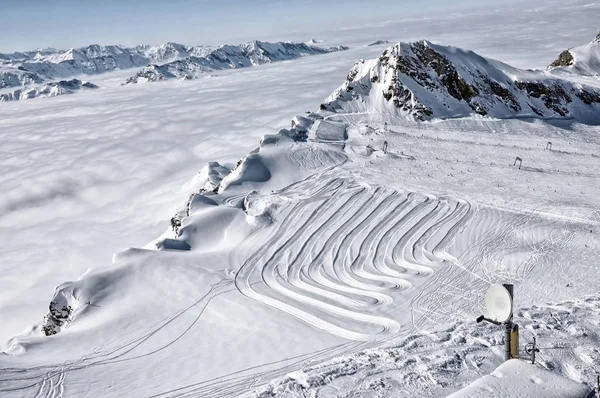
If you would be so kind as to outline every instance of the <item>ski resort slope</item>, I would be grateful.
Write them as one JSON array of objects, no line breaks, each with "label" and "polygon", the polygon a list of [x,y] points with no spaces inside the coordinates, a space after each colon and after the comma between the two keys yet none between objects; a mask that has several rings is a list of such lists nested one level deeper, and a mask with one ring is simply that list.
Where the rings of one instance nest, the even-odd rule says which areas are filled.
[{"label": "ski resort slope", "polygon": [[[269,394],[300,397],[308,391],[329,391],[327,382],[309,382],[312,373],[301,369],[315,363],[316,378],[342,379],[353,373],[345,368],[357,356],[429,348],[437,351],[436,360],[422,365],[432,381],[443,379],[448,370],[444,362],[458,355],[453,384],[402,386],[406,395],[444,396],[469,380],[473,373],[500,364],[502,348],[501,331],[488,327],[479,331],[472,320],[482,312],[482,296],[489,283],[512,282],[520,311],[514,319],[524,327],[523,339],[536,335],[546,343],[580,342],[575,357],[561,360],[561,372],[582,382],[590,382],[600,360],[597,344],[599,311],[596,301],[583,298],[597,294],[599,235],[598,176],[591,171],[600,148],[597,127],[573,124],[555,127],[543,121],[502,121],[466,119],[426,124],[399,121],[385,125],[358,115],[330,115],[345,120],[347,142],[294,141],[287,130],[265,137],[212,191],[197,193],[181,204],[182,226],[178,234],[168,231],[147,249],[129,249],[115,255],[113,268],[94,271],[58,287],[53,302],[73,308],[67,327],[51,338],[41,338],[39,328],[10,340],[2,360],[1,391],[8,396],[52,395],[64,390],[75,396],[125,396],[134,390],[144,396],[265,396]],[[546,317],[529,313],[550,300],[576,300],[569,311],[550,310],[554,333],[538,330]],[[369,368],[381,366],[401,375],[407,364],[376,358]],[[527,153],[527,163],[520,170],[511,164],[513,153]],[[340,366],[324,371],[318,364],[333,357]],[[556,371],[556,365],[544,351],[539,362]],[[36,367],[25,372],[31,359],[36,357]],[[552,152],[543,148],[550,138],[554,144]],[[389,144],[387,155],[380,150],[384,139]],[[591,319],[578,325],[570,315],[577,310],[576,320]],[[317,129],[333,121],[321,119]],[[350,377],[357,388],[365,385]],[[187,251],[173,242],[185,242]],[[560,162],[560,171],[550,168]]]},{"label": "ski resort slope", "polygon": [[[570,120],[497,120],[479,117],[419,122],[376,114],[308,114],[340,84],[356,59],[378,57],[383,49],[365,45],[389,35],[389,24],[378,28],[338,33],[330,41],[347,34],[362,45],[348,51],[219,74],[195,81],[120,87],[124,72],[103,76],[98,90],[45,100],[2,104],[0,123],[7,155],[2,157],[0,229],[2,243],[0,293],[0,395],[8,397],[84,397],[375,396],[446,396],[496,368],[503,361],[502,331],[491,325],[475,325],[474,318],[483,313],[483,296],[490,283],[515,283],[515,321],[521,325],[523,343],[536,336],[540,345],[539,366],[588,385],[600,370],[598,272],[600,241],[599,127]],[[519,67],[544,66],[561,50],[589,37],[571,32],[546,48],[546,61],[534,59],[523,49],[548,38],[542,25],[525,47],[518,28],[486,43],[466,22],[485,18],[479,14],[453,20],[455,39],[443,42],[497,53],[489,54],[510,63],[520,56]],[[69,314],[54,336],[44,337],[41,330],[50,305]],[[548,19],[581,18],[580,8],[552,3],[543,5]],[[289,121],[301,112],[310,140],[296,142]],[[406,40],[425,37],[429,27],[415,20]],[[176,234],[168,225],[174,213],[183,223]],[[527,15],[516,15],[516,26],[529,27]],[[512,166],[516,156],[523,158],[522,168]]]}]

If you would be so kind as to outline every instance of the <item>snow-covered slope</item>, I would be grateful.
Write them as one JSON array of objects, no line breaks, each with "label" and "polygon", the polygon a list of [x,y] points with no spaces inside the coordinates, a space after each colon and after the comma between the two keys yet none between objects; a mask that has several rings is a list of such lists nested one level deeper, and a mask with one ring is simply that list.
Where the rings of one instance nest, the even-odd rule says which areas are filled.
[{"label": "snow-covered slope", "polygon": [[350,71],[345,82],[322,104],[321,109],[341,113],[381,113],[419,119],[466,117],[475,114],[498,118],[525,117],[560,118],[576,118],[583,121],[598,122],[597,114],[600,110],[600,90],[596,87],[573,82],[541,71],[521,70],[498,61],[482,57],[473,52],[453,47],[436,45],[426,40],[410,43],[399,43],[385,50],[379,58],[359,61]]},{"label": "snow-covered slope", "polygon": [[99,87],[89,82],[83,82],[78,79],[74,79],[70,80],[60,80],[62,81],[48,83],[42,86],[21,90],[20,88],[9,93],[0,94],[0,102],[29,99],[41,97],[50,97],[73,93],[82,89],[94,89]]},{"label": "snow-covered slope", "polygon": [[583,384],[567,379],[549,371],[517,359],[513,359],[502,364],[492,373],[481,378],[462,390],[450,395],[448,398],[500,398],[523,397],[568,398],[593,398],[595,395],[591,388]]},{"label": "snow-covered slope", "polygon": [[201,56],[192,56],[167,63],[163,65],[149,65],[126,80],[125,84],[138,83],[163,80],[176,77],[185,78],[194,78],[205,72],[213,70],[231,69],[259,65],[279,61],[294,59],[302,56],[322,54],[335,51],[347,50],[347,47],[339,46],[326,49],[303,43],[295,43],[285,42],[273,43],[253,41],[246,44],[236,46],[226,45],[206,52]]},{"label": "snow-covered slope", "polygon": [[593,41],[585,45],[568,49],[562,52],[556,60],[549,65],[548,69],[554,71],[564,71],[582,75],[596,76],[600,75],[600,32]]}]

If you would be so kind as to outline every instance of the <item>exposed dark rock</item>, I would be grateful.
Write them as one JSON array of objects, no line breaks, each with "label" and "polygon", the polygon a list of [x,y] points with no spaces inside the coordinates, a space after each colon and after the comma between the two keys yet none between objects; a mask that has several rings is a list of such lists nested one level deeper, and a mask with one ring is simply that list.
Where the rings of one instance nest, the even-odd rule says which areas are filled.
[{"label": "exposed dark rock", "polygon": [[44,319],[42,327],[42,331],[45,336],[49,336],[57,334],[61,329],[70,319],[70,317],[73,311],[72,307],[70,305],[62,304],[57,304],[56,302],[52,301],[49,306],[49,312]]},{"label": "exposed dark rock", "polygon": [[569,66],[573,64],[574,60],[573,56],[569,50],[564,50],[555,61],[554,61],[548,66],[553,67]]},{"label": "exposed dark rock", "polygon": [[593,92],[588,91],[584,89],[580,89],[582,90],[576,94],[585,104],[590,105],[594,103],[600,103],[600,94]]},{"label": "exposed dark rock", "polygon": [[498,97],[503,100],[504,103],[512,109],[519,112],[522,108],[510,90],[504,87],[499,83],[492,80],[486,76],[480,74],[480,76],[487,84],[492,93]]},{"label": "exposed dark rock", "polygon": [[572,101],[569,95],[560,84],[556,82],[552,85],[548,85],[540,82],[523,82],[515,81],[516,87],[527,92],[529,96],[542,99],[546,107],[556,112],[561,116],[565,116],[568,114],[568,110],[565,105]]}]

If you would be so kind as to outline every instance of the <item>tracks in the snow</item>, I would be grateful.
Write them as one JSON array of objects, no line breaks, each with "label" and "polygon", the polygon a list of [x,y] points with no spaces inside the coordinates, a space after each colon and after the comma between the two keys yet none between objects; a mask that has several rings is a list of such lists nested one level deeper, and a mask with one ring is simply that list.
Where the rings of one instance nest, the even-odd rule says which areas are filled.
[{"label": "tracks in the snow", "polygon": [[368,340],[374,337],[384,337],[396,334],[401,326],[389,313],[391,307],[398,308],[403,304],[397,301],[408,296],[402,292],[412,288],[414,283],[430,276],[445,262],[452,262],[456,260],[445,251],[464,224],[471,218],[475,210],[469,202],[447,198],[438,198],[410,193],[406,194],[389,189],[356,183],[351,180],[320,175],[298,183],[279,193],[292,199],[292,204],[277,215],[280,221],[269,237],[244,263],[236,276],[235,284],[239,291],[248,297],[284,312],[314,327],[351,340]]}]

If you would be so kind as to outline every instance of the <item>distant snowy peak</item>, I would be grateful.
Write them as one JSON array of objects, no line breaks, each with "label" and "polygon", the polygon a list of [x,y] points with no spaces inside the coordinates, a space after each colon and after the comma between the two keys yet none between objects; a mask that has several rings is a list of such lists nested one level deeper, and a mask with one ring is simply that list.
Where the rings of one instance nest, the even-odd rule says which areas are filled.
[{"label": "distant snowy peak", "polygon": [[9,54],[0,54],[0,88],[10,87],[25,86],[51,79],[60,78],[83,74],[97,74],[115,70],[141,67],[151,64],[162,64],[192,56],[204,55],[213,49],[209,47],[189,47],[175,42],[157,46],[142,45],[131,48],[114,45],[105,46],[95,45],[63,51],[59,51],[51,49]]},{"label": "distant snowy peak", "polygon": [[327,48],[322,48],[301,43],[282,42],[276,43],[254,41],[237,46],[225,45],[211,50],[200,56],[191,56],[160,65],[155,64],[147,66],[126,80],[125,84],[143,83],[175,78],[192,79],[210,71],[253,66],[274,62],[293,59],[309,55],[325,54],[329,52],[347,50],[343,46]]},{"label": "distant snowy peak", "polygon": [[89,82],[83,82],[77,79],[73,79],[71,80],[64,80],[56,82],[52,82],[39,87],[36,87],[25,90],[21,90],[19,89],[9,93],[0,94],[0,102],[30,99],[41,97],[50,97],[73,93],[83,89],[94,89],[99,87]]},{"label": "distant snowy peak", "polygon": [[377,46],[391,43],[387,40],[378,40],[376,41],[371,43],[366,46]]},{"label": "distant snowy peak", "polygon": [[345,82],[321,105],[321,109],[334,112],[354,112],[389,113],[399,116],[419,119],[466,117],[475,114],[497,118],[524,117],[562,118],[571,117],[596,119],[600,111],[600,92],[597,87],[586,86],[539,71],[524,71],[495,60],[484,58],[470,51],[432,44],[426,40],[410,43],[399,43],[385,50],[379,58],[356,63],[349,73]]},{"label": "distant snowy peak", "polygon": [[593,41],[585,45],[568,49],[562,52],[557,59],[548,66],[548,69],[555,71],[565,71],[581,75],[600,76],[600,32]]}]

